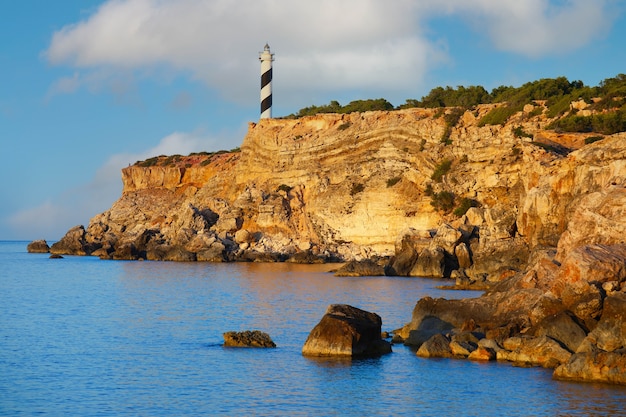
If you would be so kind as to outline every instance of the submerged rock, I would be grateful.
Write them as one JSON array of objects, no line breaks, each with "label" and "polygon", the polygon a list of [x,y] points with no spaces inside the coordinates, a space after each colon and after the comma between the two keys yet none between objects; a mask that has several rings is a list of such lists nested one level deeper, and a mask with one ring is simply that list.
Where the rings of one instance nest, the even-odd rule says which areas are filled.
[{"label": "submerged rock", "polygon": [[246,331],[241,332],[231,331],[223,334],[224,340],[224,346],[231,347],[249,347],[272,348],[276,347],[276,345],[268,334],[258,330]]},{"label": "submerged rock", "polygon": [[361,357],[379,356],[391,352],[391,344],[381,338],[381,331],[382,321],[379,315],[344,304],[335,304],[329,306],[321,321],[315,326],[309,335],[301,351],[304,356],[328,356]]},{"label": "submerged rock", "polygon": [[385,275],[384,267],[380,265],[372,259],[366,259],[361,261],[352,261],[347,263],[340,268],[335,272],[335,276],[342,277],[369,276],[381,276]]}]

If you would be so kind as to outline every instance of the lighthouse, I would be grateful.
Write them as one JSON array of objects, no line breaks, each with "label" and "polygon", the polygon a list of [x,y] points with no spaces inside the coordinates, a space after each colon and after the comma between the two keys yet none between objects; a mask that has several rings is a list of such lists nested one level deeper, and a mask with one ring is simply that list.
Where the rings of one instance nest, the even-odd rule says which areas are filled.
[{"label": "lighthouse", "polygon": [[272,118],[272,91],[271,87],[272,75],[272,61],[274,61],[274,54],[271,53],[269,45],[267,43],[264,47],[264,51],[259,54],[259,59],[261,63],[261,82],[260,105],[260,118]]}]

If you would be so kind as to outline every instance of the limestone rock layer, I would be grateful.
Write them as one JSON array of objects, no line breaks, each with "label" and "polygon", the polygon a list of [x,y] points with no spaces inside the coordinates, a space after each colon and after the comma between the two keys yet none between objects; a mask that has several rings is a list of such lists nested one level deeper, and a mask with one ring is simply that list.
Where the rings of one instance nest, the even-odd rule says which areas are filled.
[{"label": "limestone rock layer", "polygon": [[[300,259],[347,260],[397,255],[406,249],[405,262],[388,269],[447,277],[458,269],[461,277],[498,280],[524,268],[535,248],[556,247],[563,232],[568,234],[558,245],[574,247],[587,241],[589,235],[611,230],[604,244],[611,244],[625,229],[615,218],[624,214],[622,201],[626,195],[626,134],[613,135],[592,144],[582,146],[584,135],[559,135],[543,129],[550,120],[529,109],[512,117],[506,125],[479,127],[478,121],[493,105],[483,105],[467,111],[446,135],[445,109],[415,109],[345,114],[324,114],[296,119],[264,119],[250,125],[239,152],[180,158],[164,157],[153,165],[139,164],[122,169],[123,195],[109,210],[94,217],[86,229],[75,229],[67,245],[71,252],[121,259],[204,260],[282,260],[304,252]],[[544,144],[561,140],[570,146],[569,153],[548,148]],[[453,212],[464,204],[474,206],[465,215]],[[529,135],[517,137],[514,130],[520,126]],[[59,244],[52,252],[64,252]]]}]

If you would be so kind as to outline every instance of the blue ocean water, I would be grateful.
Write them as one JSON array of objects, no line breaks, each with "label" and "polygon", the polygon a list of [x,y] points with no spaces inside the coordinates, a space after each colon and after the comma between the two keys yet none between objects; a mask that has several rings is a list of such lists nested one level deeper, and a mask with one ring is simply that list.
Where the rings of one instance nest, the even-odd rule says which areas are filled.
[{"label": "blue ocean water", "polygon": [[[55,261],[44,254],[26,254],[26,242],[0,242],[0,416],[187,416],[210,415],[239,416],[404,416],[456,415],[463,416],[555,416],[626,415],[626,387],[552,381],[550,371],[538,368],[516,368],[506,364],[418,358],[410,348],[395,344],[393,353],[376,359],[352,360],[308,359],[300,354],[306,337],[331,303],[347,303],[379,314],[383,319],[383,330],[394,330],[409,321],[416,300],[425,296],[463,297],[474,293],[436,290],[440,282],[426,279],[386,277],[338,278],[328,273],[330,265],[176,263],[104,261],[90,257],[67,257]],[[268,332],[279,347],[272,349],[223,348],[222,333],[227,331],[257,329]]]}]

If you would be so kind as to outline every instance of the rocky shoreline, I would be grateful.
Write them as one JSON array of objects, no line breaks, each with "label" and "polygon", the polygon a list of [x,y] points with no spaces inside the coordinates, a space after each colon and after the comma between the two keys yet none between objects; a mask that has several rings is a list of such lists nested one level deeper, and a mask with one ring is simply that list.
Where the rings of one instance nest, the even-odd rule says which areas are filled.
[{"label": "rocky shoreline", "polygon": [[[477,120],[494,106],[479,106],[461,117],[444,144],[440,139],[447,128],[442,117],[432,108],[344,115],[322,115],[294,120],[266,120],[251,126],[239,153],[223,153],[197,158],[164,158],[123,169],[124,193],[111,209],[92,218],[88,227],[76,226],[48,249],[52,254],[98,256],[103,259],[136,259],[164,261],[345,263],[336,275],[384,275],[451,278],[456,288],[484,289],[485,295],[471,300],[419,299],[410,323],[395,332],[395,340],[415,347],[420,356],[464,357],[473,360],[506,360],[520,364],[555,368],[554,378],[626,384],[626,133],[612,135],[585,146],[584,136],[562,135],[543,129],[551,121],[538,114],[542,104],[528,107],[501,126],[479,126]],[[454,212],[442,206],[446,198],[461,203]],[[42,251],[41,241],[31,251]],[[547,142],[560,145],[547,150]]]}]

